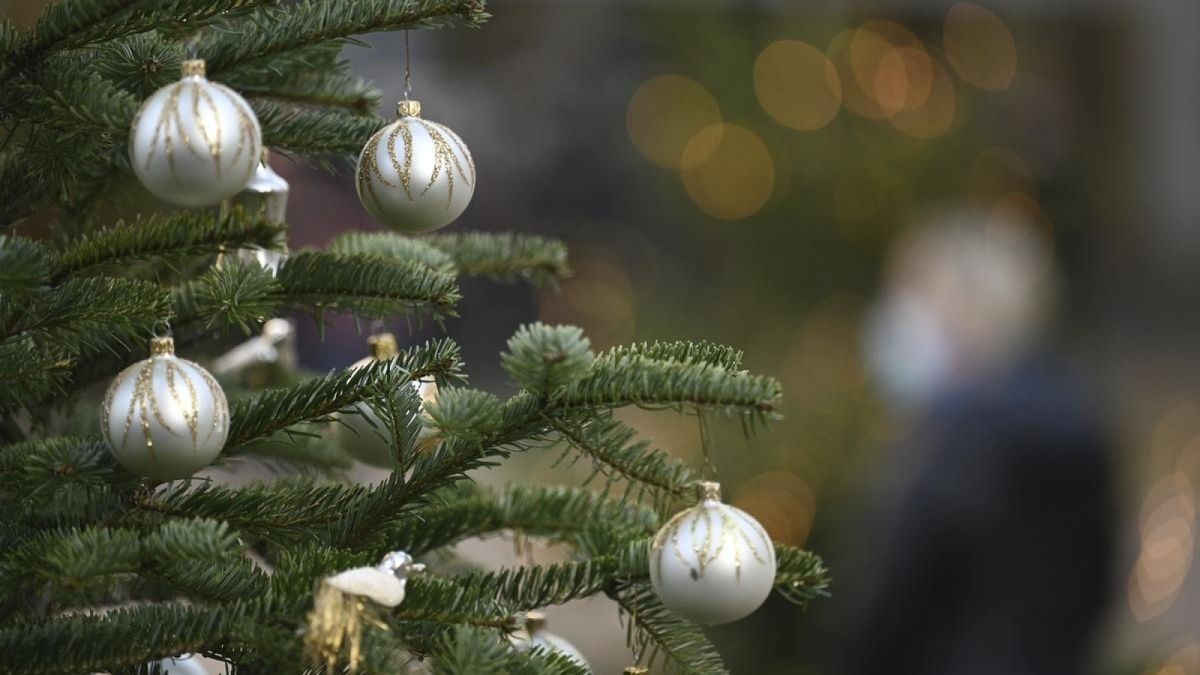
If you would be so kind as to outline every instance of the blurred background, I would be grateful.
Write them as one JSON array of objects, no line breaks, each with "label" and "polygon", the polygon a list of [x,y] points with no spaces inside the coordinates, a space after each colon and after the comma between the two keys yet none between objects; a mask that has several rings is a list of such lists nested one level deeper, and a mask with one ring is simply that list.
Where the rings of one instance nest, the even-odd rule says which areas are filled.
[{"label": "blurred background", "polygon": [[[1200,579],[1191,573],[1196,533],[1195,479],[1200,468],[1200,365],[1193,346],[1200,257],[1200,41],[1200,4],[1184,0],[997,0],[975,3],[928,0],[740,2],[503,0],[492,2],[493,19],[482,29],[413,33],[411,80],[426,117],[457,130],[473,152],[480,178],[473,202],[452,230],[519,230],[560,237],[570,244],[575,275],[556,292],[467,282],[460,314],[445,327],[464,348],[474,386],[507,392],[497,354],[518,324],[534,320],[580,324],[598,349],[633,340],[701,338],[741,347],[748,368],[783,379],[786,418],[750,441],[735,423],[715,423],[714,460],[728,500],[756,516],[776,539],[818,551],[834,570],[833,594],[801,613],[777,597],[749,619],[711,631],[734,673],[843,673],[844,651],[875,649],[854,636],[870,635],[872,586],[887,582],[867,564],[888,526],[872,512],[905,512],[890,496],[906,471],[920,477],[936,459],[895,451],[935,418],[945,393],[1001,380],[1031,353],[1050,353],[1071,379],[1087,442],[1110,473],[1087,486],[1069,469],[1036,488],[1067,510],[1085,497],[1113,510],[1094,519],[1107,541],[1075,562],[1104,583],[1075,621],[1093,628],[1083,673],[1200,675]],[[344,230],[377,228],[359,206],[349,174],[332,175],[276,156],[272,164],[290,181],[291,246],[319,246]],[[601,674],[629,663],[614,606],[598,600],[550,610],[550,628],[576,644]],[[371,49],[348,47],[345,55],[394,102],[404,90],[404,38],[397,34],[368,37]],[[365,337],[346,319],[321,341],[312,325],[301,323],[301,362],[315,371],[344,367],[366,354]],[[664,449],[701,466],[696,420],[630,410],[625,415]],[[490,480],[573,481],[587,470],[554,466],[554,454],[519,458]],[[498,567],[521,560],[510,541],[467,546],[465,554]],[[1020,509],[1028,494],[998,490],[984,510]],[[1017,396],[1060,400],[1035,377]],[[419,341],[437,328],[397,324],[403,340]],[[40,2],[3,3],[9,16],[35,15]],[[996,549],[1026,547],[1018,526]],[[1020,592],[1054,597],[1055,588],[1034,582]],[[993,608],[982,602],[963,611],[986,620]],[[560,553],[534,550],[540,562]]]}]

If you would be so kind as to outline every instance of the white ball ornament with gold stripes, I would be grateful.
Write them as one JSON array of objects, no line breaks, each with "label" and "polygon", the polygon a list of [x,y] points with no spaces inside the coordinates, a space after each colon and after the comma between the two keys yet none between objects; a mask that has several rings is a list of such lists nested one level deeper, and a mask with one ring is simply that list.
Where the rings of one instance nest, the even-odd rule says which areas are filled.
[{"label": "white ball ornament with gold stripes", "polygon": [[229,406],[222,388],[208,372],[198,365],[175,355],[173,338],[156,336],[150,343],[151,356],[127,368],[116,377],[108,389],[103,403],[101,419],[102,433],[111,453],[119,464],[132,473],[161,480],[184,478],[209,465],[218,457],[228,437],[230,426]]},{"label": "white ball ornament with gold stripes", "polygon": [[766,600],[775,584],[776,564],[774,546],[765,529],[747,513],[720,501],[720,485],[714,482],[698,483],[699,503],[673,517],[657,534],[652,546],[649,571],[653,588],[664,606],[683,617],[704,625],[717,625],[737,620],[750,614]]},{"label": "white ball ornament with gold stripes", "polygon": [[465,210],[473,195],[476,179],[475,165],[467,146],[457,134],[443,125],[420,118],[420,103],[405,99],[397,105],[398,119],[377,132],[364,146],[357,163],[356,184],[358,195],[364,207],[373,218],[404,233],[422,233],[439,229],[456,220]]},{"label": "white ball ornament with gold stripes", "polygon": [[129,154],[132,167],[143,185],[160,199],[179,206],[192,207],[215,205],[239,192],[250,180],[259,164],[262,148],[260,124],[248,103],[232,89],[205,78],[205,63],[201,58],[183,61],[181,81],[160,88],[143,103],[133,121],[129,141]]}]

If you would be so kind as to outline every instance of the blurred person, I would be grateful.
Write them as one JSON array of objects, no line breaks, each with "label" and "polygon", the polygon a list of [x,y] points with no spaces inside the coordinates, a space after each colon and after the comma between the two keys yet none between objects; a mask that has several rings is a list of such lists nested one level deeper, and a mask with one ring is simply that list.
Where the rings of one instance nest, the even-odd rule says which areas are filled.
[{"label": "blurred person", "polygon": [[908,428],[880,469],[891,481],[874,522],[878,536],[857,536],[867,568],[861,577],[841,575],[838,595],[851,601],[851,624],[836,673],[840,675],[1075,675],[1087,671],[1090,644],[1110,589],[1113,528],[1109,441],[1087,395],[1089,391],[1048,347],[1049,322],[1060,290],[1052,252],[1044,236],[1019,220],[993,218],[984,222],[963,215],[915,230],[897,241],[889,260],[884,288],[873,309],[863,344],[884,400]]}]

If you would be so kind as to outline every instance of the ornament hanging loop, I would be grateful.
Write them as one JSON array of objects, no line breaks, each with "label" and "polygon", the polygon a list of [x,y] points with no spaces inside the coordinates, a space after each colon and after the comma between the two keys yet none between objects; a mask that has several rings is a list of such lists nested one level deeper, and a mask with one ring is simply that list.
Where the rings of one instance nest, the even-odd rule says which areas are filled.
[{"label": "ornament hanging loop", "polygon": [[159,319],[154,322],[151,329],[151,335],[155,338],[170,338],[173,334],[171,327],[170,321],[166,319]]}]

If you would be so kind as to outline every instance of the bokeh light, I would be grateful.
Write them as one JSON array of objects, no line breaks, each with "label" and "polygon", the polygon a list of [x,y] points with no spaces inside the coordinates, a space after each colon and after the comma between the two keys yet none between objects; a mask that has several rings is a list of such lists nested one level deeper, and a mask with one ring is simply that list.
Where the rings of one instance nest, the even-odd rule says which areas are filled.
[{"label": "bokeh light", "polygon": [[1017,72],[1017,54],[1014,39],[1005,22],[997,15],[988,9],[972,3],[960,2],[951,7],[945,20],[943,37],[946,56],[956,73],[969,84],[987,90],[1004,90],[1011,86]]},{"label": "bokeh light", "polygon": [[790,128],[809,131],[822,128],[835,119],[841,106],[842,90],[840,79],[832,62],[818,49],[807,43],[794,40],[779,40],[766,47],[757,58],[754,67],[754,87],[759,103],[767,113],[779,123]]},{"label": "bokeh light", "polygon": [[578,247],[572,260],[574,276],[562,283],[559,292],[548,292],[542,296],[539,317],[545,322],[577,325],[584,329],[595,349],[602,349],[633,339],[635,324],[635,301],[633,284],[619,262],[610,255],[595,250]]},{"label": "bokeh light", "polygon": [[1174,650],[1165,660],[1145,671],[1145,675],[1200,675],[1200,646],[1194,642],[1190,642],[1185,645]]},{"label": "bokeh light", "polygon": [[811,486],[795,473],[779,470],[769,470],[755,476],[739,485],[732,503],[757,519],[774,539],[792,545],[801,546],[809,535],[815,515],[816,495]]},{"label": "bokeh light", "polygon": [[766,203],[773,192],[775,181],[775,166],[767,146],[753,131],[738,125],[721,123],[712,125],[698,132],[687,144],[682,155],[681,179],[688,194],[696,205],[709,215],[728,220],[745,218],[759,211]]},{"label": "bokeh light", "polygon": [[666,169],[681,169],[703,162],[707,157],[704,147],[693,147],[687,159],[683,157],[685,148],[699,132],[722,121],[720,108],[708,90],[693,79],[677,75],[661,75],[647,80],[634,92],[628,107],[626,121],[628,132],[635,148],[652,163]]},{"label": "bokeh light", "polygon": [[790,400],[811,410],[822,410],[838,407],[848,397],[853,398],[862,392],[865,378],[860,346],[861,325],[867,302],[860,296],[848,293],[837,293],[823,300],[815,306],[789,344],[783,368],[783,375]]},{"label": "bokeh light", "polygon": [[956,92],[952,81],[946,69],[939,63],[931,59],[926,60],[930,70],[930,89],[922,105],[900,109],[887,115],[888,119],[896,128],[913,137],[924,140],[934,139],[948,132],[954,124],[958,106]]},{"label": "bokeh light", "polygon": [[1010,150],[996,146],[982,150],[972,162],[968,173],[967,184],[967,198],[970,205],[982,208],[991,208],[1013,193],[1020,193],[1036,199],[1038,195],[1037,187],[1032,168],[1019,156]]},{"label": "bokeh light", "polygon": [[1144,622],[1160,615],[1172,605],[1190,570],[1193,556],[1196,513],[1193,484],[1185,474],[1177,471],[1169,474],[1151,488],[1144,499],[1139,527],[1141,541],[1137,560],[1131,573],[1128,585],[1128,597],[1131,613],[1137,621]]}]

